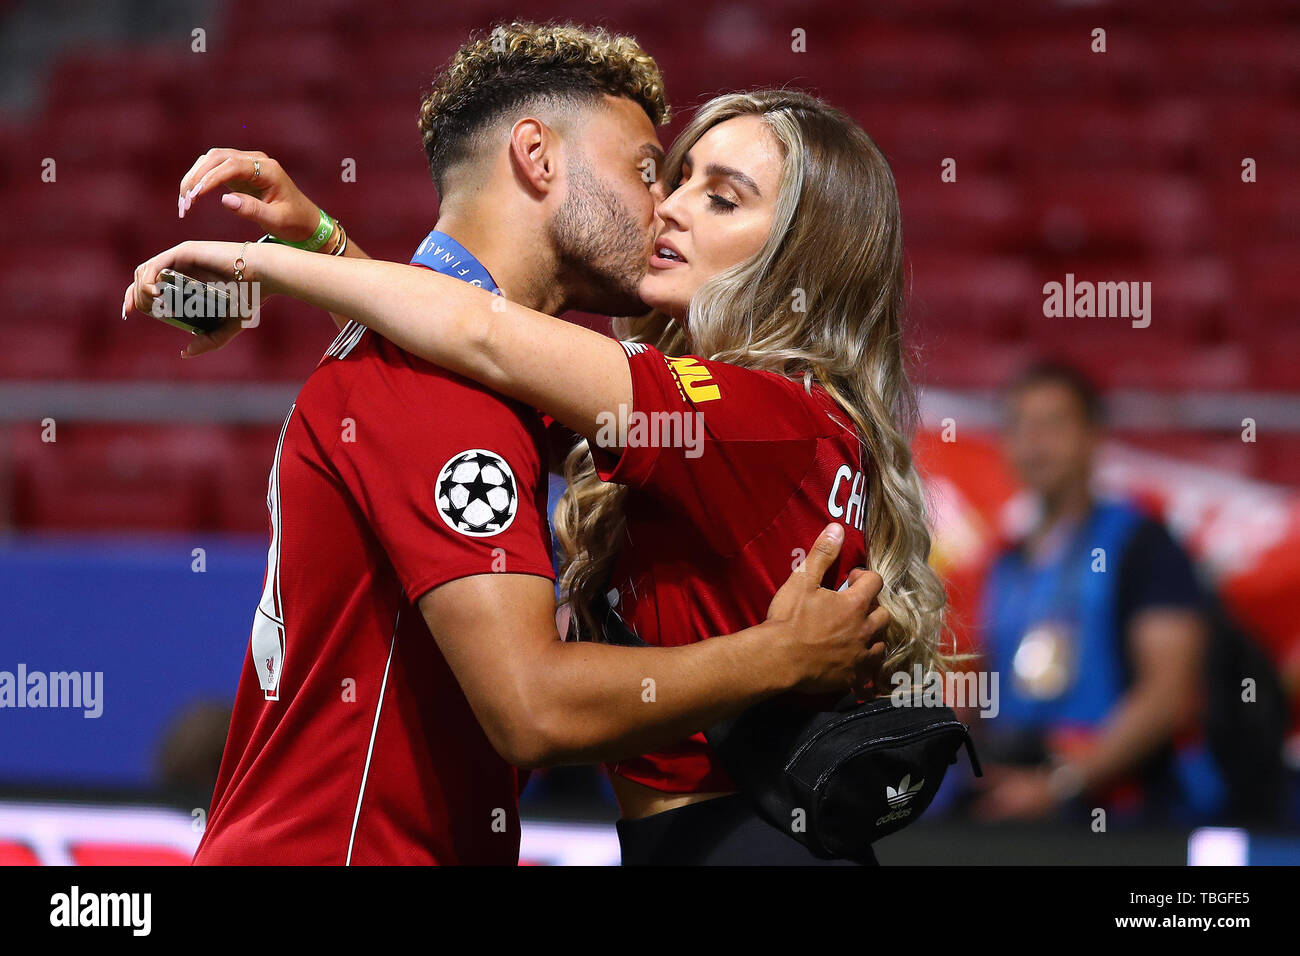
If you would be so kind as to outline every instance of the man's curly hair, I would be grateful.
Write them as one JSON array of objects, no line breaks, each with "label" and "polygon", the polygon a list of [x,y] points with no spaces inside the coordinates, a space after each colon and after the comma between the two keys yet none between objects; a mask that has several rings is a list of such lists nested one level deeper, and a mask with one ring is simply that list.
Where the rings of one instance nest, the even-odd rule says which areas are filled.
[{"label": "man's curly hair", "polygon": [[655,124],[666,123],[669,115],[660,68],[632,37],[611,35],[603,29],[564,25],[511,22],[474,35],[459,49],[422,98],[418,124],[434,184],[441,194],[446,170],[469,155],[473,136],[507,111],[535,100],[560,99],[591,101],[605,94],[628,98],[638,104]]}]

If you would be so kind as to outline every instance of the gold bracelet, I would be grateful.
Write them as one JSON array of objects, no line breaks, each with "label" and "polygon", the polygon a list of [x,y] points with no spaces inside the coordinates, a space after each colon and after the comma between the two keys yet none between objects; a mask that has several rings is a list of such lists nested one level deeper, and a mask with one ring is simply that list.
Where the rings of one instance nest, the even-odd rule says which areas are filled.
[{"label": "gold bracelet", "polygon": [[235,281],[243,281],[244,278],[243,271],[247,266],[244,253],[249,242],[244,242],[241,248],[240,254],[235,261],[233,267]]},{"label": "gold bracelet", "polygon": [[339,255],[339,250],[345,240],[345,234],[342,225],[338,220],[334,220],[334,230],[330,237],[332,241],[328,248],[322,247],[321,252],[330,255]]},{"label": "gold bracelet", "polygon": [[343,256],[347,250],[348,237],[341,223],[337,223],[339,231],[341,235],[341,240],[333,251],[332,249],[331,255],[336,256]]}]

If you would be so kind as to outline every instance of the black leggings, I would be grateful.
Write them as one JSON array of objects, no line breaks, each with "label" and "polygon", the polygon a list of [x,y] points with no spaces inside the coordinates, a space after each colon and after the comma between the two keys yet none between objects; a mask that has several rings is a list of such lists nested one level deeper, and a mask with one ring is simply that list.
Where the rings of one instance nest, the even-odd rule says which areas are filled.
[{"label": "black leggings", "polygon": [[[794,838],[783,833],[759,817],[746,798],[738,793],[694,803],[639,819],[618,821],[617,826],[623,865],[769,865],[804,866],[858,865],[846,860],[826,860],[816,857]],[[874,853],[864,862],[875,864]]]}]

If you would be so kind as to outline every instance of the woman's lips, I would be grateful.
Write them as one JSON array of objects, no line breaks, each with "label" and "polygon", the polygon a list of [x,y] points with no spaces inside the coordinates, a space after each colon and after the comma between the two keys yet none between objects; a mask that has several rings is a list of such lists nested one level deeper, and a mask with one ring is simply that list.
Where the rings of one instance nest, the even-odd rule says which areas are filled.
[{"label": "woman's lips", "polygon": [[[687,261],[678,248],[669,240],[662,238],[655,240],[654,250],[650,259],[650,265],[655,268],[663,269],[686,265]],[[660,254],[662,249],[669,252],[672,256],[666,257]]]},{"label": "woman's lips", "polygon": [[688,264],[682,260],[662,258],[656,251],[650,258],[649,263],[650,267],[658,269],[669,269],[677,267],[683,267]]}]

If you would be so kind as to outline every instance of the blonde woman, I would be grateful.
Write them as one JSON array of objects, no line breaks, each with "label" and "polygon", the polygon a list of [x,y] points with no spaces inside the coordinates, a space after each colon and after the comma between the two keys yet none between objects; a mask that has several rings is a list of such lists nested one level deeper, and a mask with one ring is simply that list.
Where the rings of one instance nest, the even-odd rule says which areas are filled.
[{"label": "blonde woman", "polygon": [[[600,639],[600,614],[612,611],[645,642],[669,646],[761,622],[772,594],[803,556],[800,547],[830,520],[843,522],[847,535],[838,561],[823,581],[835,588],[860,564],[884,578],[879,602],[888,612],[886,669],[945,668],[951,659],[940,648],[945,591],[927,561],[930,546],[922,490],[908,444],[915,406],[901,351],[903,256],[898,197],[889,165],[869,137],[846,115],[809,95],[782,90],[719,96],[701,108],[666,157],[658,185],[652,256],[638,290],[651,315],[613,323],[617,340],[522,307],[461,282],[398,264],[324,257],[266,244],[185,243],[140,266],[127,301],[149,309],[159,268],[228,276],[238,256],[244,278],[356,320],[409,351],[546,413],[582,438],[565,461],[568,488],[555,520],[567,557],[561,580],[580,635]],[[618,826],[626,863],[817,863],[795,839],[758,819],[699,734],[660,751],[608,765],[624,817]],[[192,355],[226,341],[228,334],[189,346]],[[650,678],[637,690],[652,707],[656,689]]]}]

